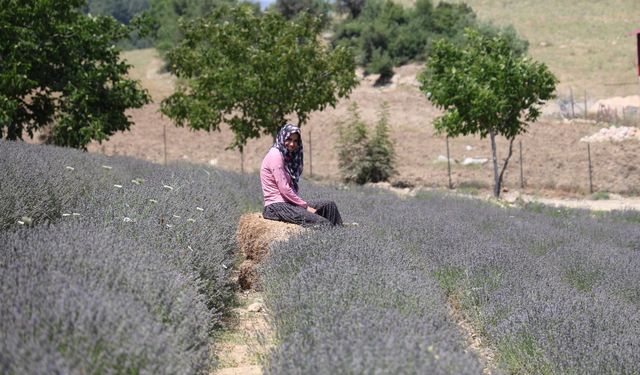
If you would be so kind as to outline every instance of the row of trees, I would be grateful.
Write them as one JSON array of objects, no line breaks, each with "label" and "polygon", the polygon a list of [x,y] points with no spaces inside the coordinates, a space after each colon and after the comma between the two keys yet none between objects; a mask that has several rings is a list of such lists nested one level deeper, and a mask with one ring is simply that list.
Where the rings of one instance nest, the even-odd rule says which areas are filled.
[{"label": "row of trees", "polygon": [[[321,110],[347,96],[356,85],[354,58],[350,49],[340,44],[329,50],[319,37],[322,27],[322,19],[303,13],[290,22],[276,12],[261,13],[255,5],[221,6],[217,4],[210,15],[184,23],[181,41],[167,55],[169,67],[181,80],[176,92],[162,102],[162,112],[181,126],[187,125],[198,130],[217,130],[222,123],[228,124],[236,136],[230,147],[242,149],[248,139],[276,133],[280,125],[293,116],[303,126],[311,112]],[[41,1],[25,0],[18,3],[4,4],[0,12],[0,93],[0,137],[20,140],[25,132],[31,137],[36,130],[51,126],[50,140],[59,145],[84,148],[92,140],[104,141],[115,132],[129,129],[131,123],[124,110],[137,108],[149,102],[149,94],[126,76],[129,66],[120,57],[116,43],[134,31],[142,30],[135,21],[126,26],[109,17],[85,15],[80,9],[85,3],[81,0]],[[544,65],[529,60],[509,35],[468,29],[461,41],[443,39],[434,44],[426,69],[419,78],[427,98],[446,112],[435,124],[436,129],[451,136],[463,134],[478,134],[491,139],[496,180],[495,196],[499,196],[502,177],[511,153],[511,147],[500,172],[498,168],[494,137],[506,136],[512,144],[516,136],[526,131],[527,123],[538,119],[540,104],[552,97],[556,80]],[[369,9],[365,5],[360,12],[353,10],[349,13],[361,18]],[[429,7],[431,2],[419,1],[420,6]],[[387,9],[396,9],[387,2]]]}]

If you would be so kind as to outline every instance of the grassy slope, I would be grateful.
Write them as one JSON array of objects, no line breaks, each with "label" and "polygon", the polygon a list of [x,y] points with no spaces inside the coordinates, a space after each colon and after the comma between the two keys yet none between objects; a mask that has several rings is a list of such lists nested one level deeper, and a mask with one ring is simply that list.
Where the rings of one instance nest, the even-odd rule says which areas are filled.
[{"label": "grassy slope", "polygon": [[[513,25],[519,33],[530,42],[529,52],[534,58],[547,64],[559,79],[558,93],[560,97],[569,95],[569,87],[573,88],[574,94],[577,98],[583,98],[585,88],[590,98],[599,98],[640,94],[640,87],[636,73],[636,39],[626,33],[640,27],[640,0],[606,0],[602,1],[584,0],[579,1],[563,0],[447,0],[451,2],[465,2],[473,8],[481,20],[490,21],[497,25]],[[404,5],[414,4],[414,0],[395,0]]]}]

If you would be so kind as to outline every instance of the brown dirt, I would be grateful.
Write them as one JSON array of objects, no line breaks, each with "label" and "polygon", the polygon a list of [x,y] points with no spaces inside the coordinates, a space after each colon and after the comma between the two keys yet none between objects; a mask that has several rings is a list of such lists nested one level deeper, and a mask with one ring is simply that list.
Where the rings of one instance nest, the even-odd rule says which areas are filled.
[{"label": "brown dirt", "polygon": [[221,333],[212,350],[212,355],[217,359],[218,367],[211,375],[258,375],[262,373],[262,363],[273,345],[273,333],[269,323],[269,314],[264,307],[262,294],[254,291],[246,291],[237,294],[240,307],[233,309],[231,318],[226,321],[227,330]]},{"label": "brown dirt", "polygon": [[[446,155],[445,136],[434,134],[432,122],[441,112],[430,104],[416,86],[415,76],[421,69],[421,65],[407,65],[396,70],[393,83],[384,87],[373,87],[374,77],[364,77],[349,99],[341,100],[336,107],[314,113],[302,128],[305,145],[305,177],[323,181],[338,181],[339,177],[337,154],[335,150],[338,124],[347,120],[350,102],[358,103],[362,119],[372,127],[377,122],[379,109],[385,101],[390,107],[389,121],[397,155],[397,174],[394,179],[425,187],[446,188],[448,184],[447,162],[438,162],[438,158]],[[505,189],[543,197],[583,197],[589,195],[589,177],[587,144],[579,140],[610,125],[578,120],[569,121],[545,118],[529,126],[529,132],[517,139],[512,157],[505,176]],[[91,152],[126,155],[161,163],[165,160],[164,132],[166,132],[166,158],[168,162],[180,160],[213,165],[230,170],[256,173],[263,157],[273,141],[266,137],[248,142],[242,157],[239,152],[225,149],[232,141],[232,132],[224,126],[220,132],[196,132],[174,126],[171,121],[159,113],[159,105],[155,103],[128,112],[135,124],[130,132],[116,134],[101,145],[94,143],[88,147]],[[592,181],[594,190],[631,195],[640,193],[640,170],[638,166],[640,141],[633,141],[591,143]],[[485,193],[491,190],[493,175],[491,163],[466,166],[461,163],[466,157],[491,159],[490,141],[472,135],[449,140],[450,157],[458,162],[452,165],[452,184],[457,190]],[[139,77],[150,89],[160,81],[166,86],[173,82],[163,75],[153,73],[161,65],[153,58],[145,77]],[[498,139],[498,157],[501,161],[507,153],[507,141]],[[520,141],[522,145],[522,166],[525,188],[520,188]]]}]

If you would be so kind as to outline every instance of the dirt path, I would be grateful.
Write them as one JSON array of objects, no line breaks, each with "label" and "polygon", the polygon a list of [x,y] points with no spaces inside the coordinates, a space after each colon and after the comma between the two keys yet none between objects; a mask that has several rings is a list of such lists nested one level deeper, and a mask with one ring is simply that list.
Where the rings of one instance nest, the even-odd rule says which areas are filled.
[{"label": "dirt path", "polygon": [[258,375],[262,373],[261,365],[273,343],[273,334],[268,322],[268,313],[265,309],[262,293],[254,291],[244,291],[238,293],[239,307],[232,310],[232,317],[227,322],[228,329],[220,333],[215,341],[216,345],[213,353],[218,362],[218,368],[210,375]]}]

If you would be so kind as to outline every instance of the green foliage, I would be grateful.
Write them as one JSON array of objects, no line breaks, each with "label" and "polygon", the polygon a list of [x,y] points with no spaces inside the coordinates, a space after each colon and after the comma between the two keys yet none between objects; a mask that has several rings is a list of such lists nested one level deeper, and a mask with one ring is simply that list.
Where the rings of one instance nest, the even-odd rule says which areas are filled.
[{"label": "green foliage", "polygon": [[[419,0],[413,8],[405,8],[390,0],[369,0],[359,7],[355,5],[351,15],[337,25],[332,42],[334,46],[348,46],[354,49],[359,64],[365,67],[367,73],[381,74],[381,80],[389,79],[392,74],[391,68],[411,61],[425,59],[432,40],[443,38],[454,39],[464,27],[475,25],[475,15],[469,6],[442,2],[435,7],[430,0]],[[347,5],[339,5],[344,9]]]},{"label": "green foliage", "polygon": [[95,15],[106,15],[111,16],[121,23],[124,24],[129,24],[135,16],[149,8],[149,0],[88,0],[84,8],[85,12]]},{"label": "green foliage", "polygon": [[[511,155],[513,141],[516,136],[525,132],[528,122],[534,121],[540,116],[540,106],[547,100],[552,98],[557,80],[544,64],[533,61],[514,49],[507,38],[501,35],[490,37],[468,28],[465,33],[467,40],[465,47],[459,47],[448,41],[444,40],[437,42],[426,68],[418,77],[421,84],[421,89],[432,103],[446,112],[434,122],[435,129],[452,137],[460,135],[478,134],[482,138],[489,136],[492,144],[494,171],[494,195],[498,197],[504,171]],[[499,135],[506,137],[510,142],[509,151],[500,174],[498,174],[495,139]]]},{"label": "green foliage", "polygon": [[[155,47],[163,53],[166,53],[177,45],[183,37],[182,31],[180,27],[181,22],[186,22],[206,16],[219,6],[236,4],[236,0],[149,0],[149,14],[155,26],[154,31]],[[258,5],[255,5],[255,11],[259,10]]]},{"label": "green foliage", "polygon": [[337,0],[335,3],[336,10],[340,13],[349,13],[349,15],[352,19],[358,17],[362,10],[366,2],[365,0]]},{"label": "green foliage", "polygon": [[349,109],[351,117],[350,121],[339,126],[339,138],[337,146],[339,166],[344,182],[362,184],[369,182],[387,181],[395,173],[394,164],[394,149],[393,144],[389,137],[388,112],[388,104],[384,104],[379,114],[379,120],[375,128],[373,137],[369,139],[367,127],[360,117],[357,104],[354,102]]},{"label": "green foliage", "polygon": [[329,20],[328,13],[329,15],[330,5],[326,0],[277,0],[274,6],[275,10],[281,14],[285,19],[290,20],[295,19],[301,13],[306,13],[321,20],[322,25],[326,26]]},{"label": "green foliage", "polygon": [[[138,18],[144,17],[145,13],[150,7],[149,0],[88,0],[86,5],[82,8],[84,12],[93,15],[111,16],[119,22],[125,25],[135,24]],[[153,42],[152,38],[148,37],[144,34],[142,35],[135,30],[128,38],[119,42],[118,46],[126,49],[137,48],[146,48],[151,46]]]},{"label": "green foliage", "polygon": [[129,35],[133,28],[124,26],[112,18],[86,16],[81,11],[84,0],[38,1],[13,1],[3,0],[0,5],[0,69],[0,136],[11,140],[22,139],[25,132],[32,138],[35,131],[52,124],[50,141],[58,145],[83,148],[92,140],[103,141],[117,131],[129,130],[131,123],[125,113],[127,108],[137,108],[149,102],[149,96],[135,81],[125,78],[130,66],[120,58],[120,51],[114,44]]},{"label": "green foliage", "polygon": [[192,129],[218,130],[221,123],[227,123],[236,136],[230,148],[242,148],[248,139],[266,135],[274,135],[290,115],[296,115],[298,125],[303,125],[312,111],[322,110],[328,105],[334,106],[338,99],[347,96],[357,83],[352,55],[344,47],[328,52],[317,38],[321,28],[319,19],[303,14],[294,21],[286,21],[279,13],[269,12],[262,15],[254,13],[254,8],[245,5],[237,7],[219,7],[208,17],[186,24],[184,32],[185,38],[168,56],[170,67],[185,84],[178,87],[175,93],[162,102],[162,112],[175,121],[178,126],[189,125]]}]

